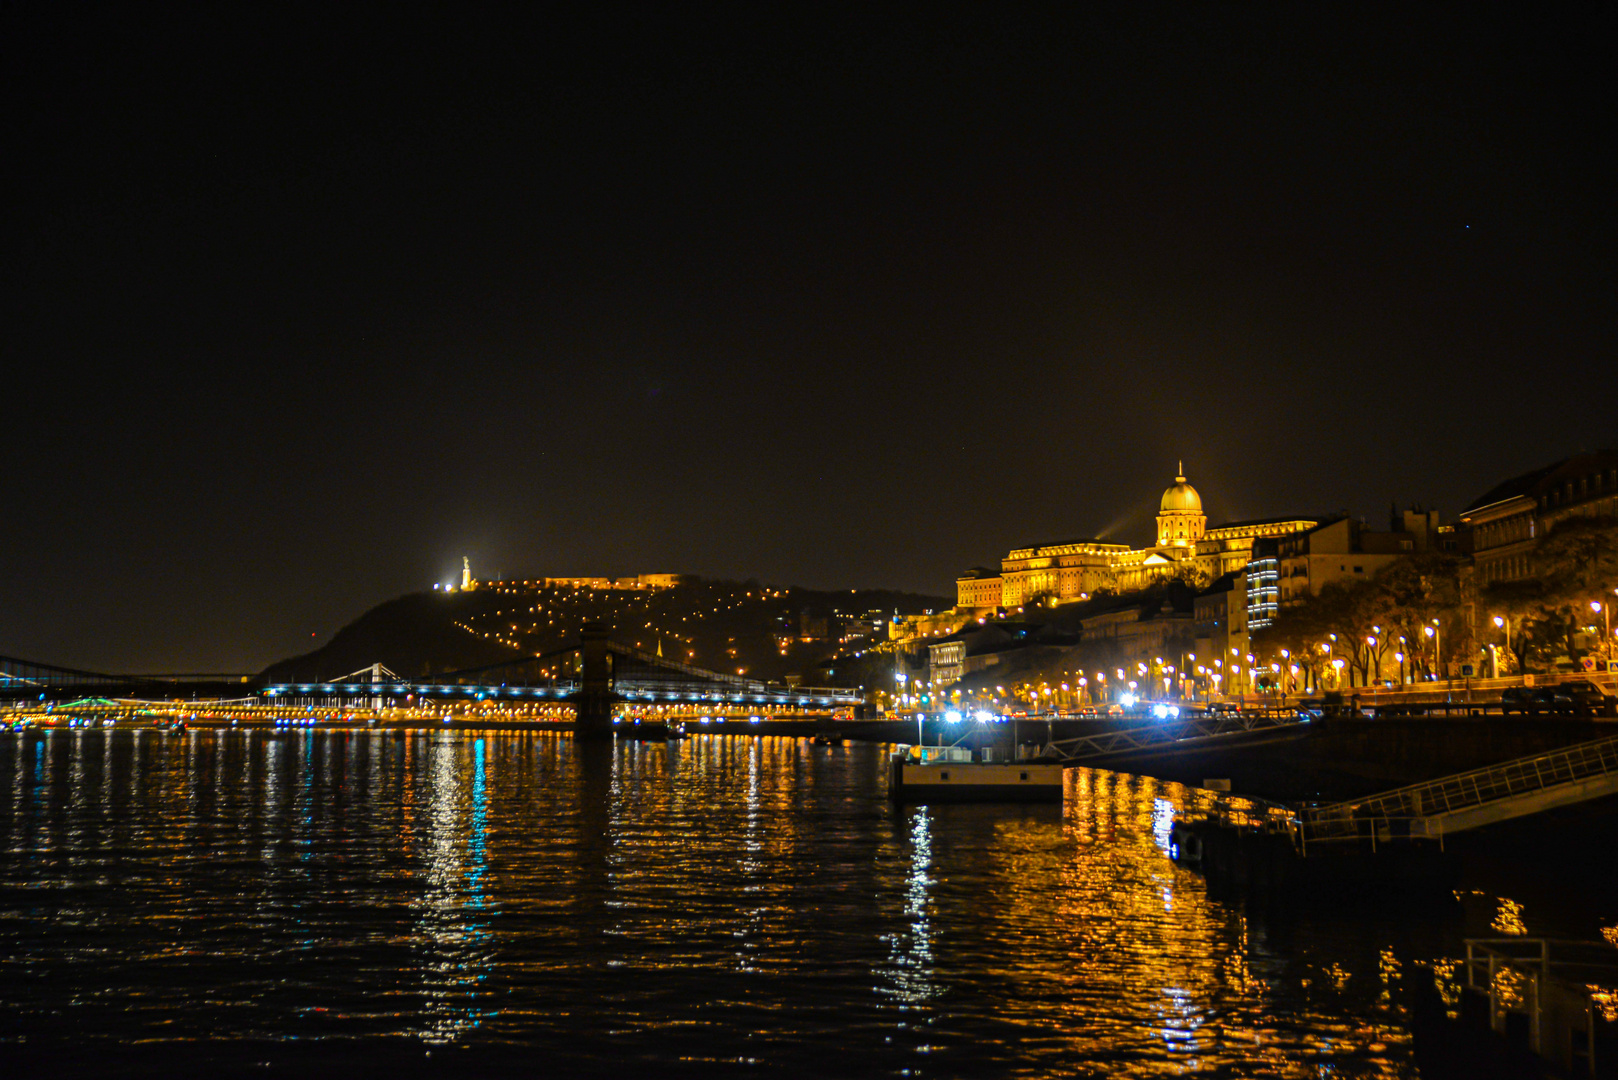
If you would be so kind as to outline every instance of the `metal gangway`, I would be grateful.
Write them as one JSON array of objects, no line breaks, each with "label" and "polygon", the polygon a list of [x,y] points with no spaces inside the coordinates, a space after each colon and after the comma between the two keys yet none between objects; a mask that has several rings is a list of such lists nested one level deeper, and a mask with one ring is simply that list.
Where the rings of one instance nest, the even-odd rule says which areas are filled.
[{"label": "metal gangway", "polygon": [[1556,808],[1618,794],[1618,736],[1611,736],[1342,802],[1302,811],[1297,824],[1299,844],[1306,853],[1312,843],[1370,840],[1372,845],[1392,839],[1434,839]]},{"label": "metal gangway", "polygon": [[1286,709],[1218,714],[1201,714],[1174,720],[1151,722],[1098,734],[1051,741],[1040,754],[1044,758],[1054,758],[1064,764],[1077,764],[1106,755],[1160,746],[1183,741],[1234,735],[1265,729],[1286,728],[1308,722],[1309,717]]}]

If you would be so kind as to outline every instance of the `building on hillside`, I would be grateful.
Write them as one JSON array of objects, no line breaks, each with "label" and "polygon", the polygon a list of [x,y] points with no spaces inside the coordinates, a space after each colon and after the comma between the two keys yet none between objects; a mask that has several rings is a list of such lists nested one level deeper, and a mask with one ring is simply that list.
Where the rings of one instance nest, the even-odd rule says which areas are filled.
[{"label": "building on hillside", "polygon": [[807,607],[799,612],[798,627],[798,638],[800,642],[811,643],[830,640],[832,633],[832,622],[827,616],[813,614]]},{"label": "building on hillside", "polygon": [[1478,585],[1529,578],[1535,575],[1533,553],[1539,542],[1556,522],[1575,515],[1618,515],[1618,451],[1605,450],[1579,454],[1506,481],[1477,498],[1460,514],[1460,549],[1473,557]]},{"label": "building on hillside", "polygon": [[1155,545],[1139,548],[1092,539],[1014,549],[1002,559],[999,574],[979,566],[957,580],[957,607],[971,612],[1017,608],[1040,602],[1062,603],[1084,600],[1102,589],[1122,593],[1138,591],[1166,578],[1183,577],[1206,582],[1246,566],[1256,541],[1296,534],[1316,526],[1319,520],[1299,516],[1232,522],[1209,530],[1199,494],[1181,471],[1160,499]]},{"label": "building on hillside", "polygon": [[1209,587],[1194,598],[1193,629],[1196,654],[1209,662],[1213,658],[1222,658],[1228,665],[1233,657],[1245,657],[1250,650],[1248,623],[1248,588],[1245,571],[1232,571],[1216,579]]},{"label": "building on hillside", "polygon": [[[1049,625],[1038,625],[1017,621],[996,621],[983,624],[971,623],[945,638],[927,643],[927,669],[932,691],[942,691],[972,675],[998,668],[1025,669],[1028,664],[1051,660],[1077,644],[1079,639],[1077,633]],[[988,675],[978,682],[992,681]]]},{"label": "building on hillside", "polygon": [[672,588],[691,580],[691,575],[671,573],[637,574],[636,583],[641,587],[654,590]]},{"label": "building on hillside", "polygon": [[[1381,569],[1413,554],[1439,548],[1441,532],[1436,511],[1409,510],[1396,523],[1404,527],[1384,532],[1371,531],[1362,521],[1345,517],[1321,524],[1314,529],[1275,540],[1273,568],[1276,574],[1276,603],[1283,608],[1319,593],[1327,583],[1342,580],[1365,580],[1375,576]],[[1274,615],[1254,605],[1249,593],[1249,624],[1265,625]],[[1258,554],[1264,561],[1253,570],[1255,579],[1267,575],[1272,569],[1270,548],[1267,544]]]},{"label": "building on hillside", "polygon": [[928,644],[929,679],[934,690],[943,690],[959,681],[965,673],[966,638],[958,632],[940,641]]},{"label": "building on hillside", "polygon": [[976,616],[977,612],[956,609],[908,616],[896,615],[888,623],[888,634],[891,641],[910,642],[926,638],[938,638],[956,631]]},{"label": "building on hillside", "polygon": [[1272,624],[1278,616],[1280,607],[1280,563],[1277,538],[1264,538],[1256,542],[1250,561],[1244,571],[1247,631],[1251,633]]},{"label": "building on hillside", "polygon": [[984,567],[973,567],[957,579],[957,610],[965,613],[992,612],[1002,605],[1002,581],[1000,571]]},{"label": "building on hillside", "polygon": [[609,578],[605,577],[548,577],[502,581],[497,584],[510,588],[557,588],[626,591],[652,591],[669,588],[694,579],[691,575],[675,574],[645,574],[632,577]]},{"label": "building on hillside", "polygon": [[1178,656],[1182,651],[1194,650],[1194,610],[1188,605],[1177,605],[1169,599],[1155,599],[1146,603],[1134,603],[1084,618],[1081,622],[1084,642],[1088,647],[1107,640],[1114,643],[1114,662],[1122,665],[1126,671],[1136,665],[1149,665]]},{"label": "building on hillside", "polygon": [[890,633],[889,617],[881,610],[870,610],[863,616],[848,618],[841,627],[838,640],[839,645],[846,648],[858,644],[872,644],[889,639]]}]

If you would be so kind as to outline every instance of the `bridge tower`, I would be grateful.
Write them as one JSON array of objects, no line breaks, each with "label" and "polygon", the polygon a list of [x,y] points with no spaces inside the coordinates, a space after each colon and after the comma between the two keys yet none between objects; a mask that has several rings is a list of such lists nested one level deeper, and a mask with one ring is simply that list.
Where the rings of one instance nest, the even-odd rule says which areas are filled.
[{"label": "bridge tower", "polygon": [[614,704],[612,657],[608,649],[609,630],[604,623],[586,622],[580,628],[580,648],[581,668],[580,689],[576,697],[577,715],[575,733],[577,738],[611,738],[613,734],[612,723],[612,709]]}]

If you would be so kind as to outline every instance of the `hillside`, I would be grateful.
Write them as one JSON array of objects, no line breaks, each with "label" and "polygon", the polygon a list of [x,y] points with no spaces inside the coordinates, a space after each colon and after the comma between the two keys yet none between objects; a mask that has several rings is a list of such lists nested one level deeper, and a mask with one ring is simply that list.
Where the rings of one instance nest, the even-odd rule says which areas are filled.
[{"label": "hillside", "polygon": [[913,614],[950,607],[947,599],[885,590],[822,591],[726,581],[697,580],[659,591],[599,590],[491,581],[472,591],[415,593],[384,602],[341,630],[322,649],[272,664],[262,675],[270,681],[311,681],[337,677],[379,661],[402,676],[418,677],[544,653],[575,640],[582,622],[606,622],[617,641],[705,668],[773,680],[804,671],[837,651],[839,638],[855,626],[850,622],[871,612]]}]

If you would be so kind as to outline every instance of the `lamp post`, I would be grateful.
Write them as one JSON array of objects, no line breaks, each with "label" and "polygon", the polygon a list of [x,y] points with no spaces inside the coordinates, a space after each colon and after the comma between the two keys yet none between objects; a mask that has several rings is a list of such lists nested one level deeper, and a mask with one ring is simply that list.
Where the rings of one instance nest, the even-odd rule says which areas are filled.
[{"label": "lamp post", "polygon": [[[1510,643],[1510,630],[1509,619],[1501,616],[1494,616],[1492,621],[1496,627],[1504,629],[1505,641],[1505,649],[1508,655],[1508,664],[1511,652]],[[1500,674],[1497,669],[1494,673],[1497,678]]]},{"label": "lamp post", "polygon": [[1611,642],[1610,605],[1595,601],[1591,601],[1591,607],[1593,611],[1600,611],[1603,615],[1603,640],[1604,644],[1603,655],[1610,662],[1612,646]]}]

